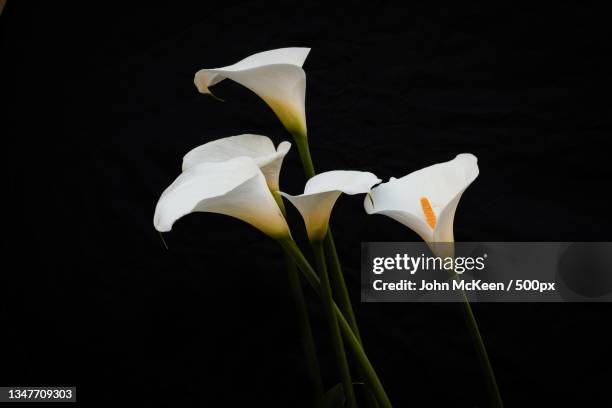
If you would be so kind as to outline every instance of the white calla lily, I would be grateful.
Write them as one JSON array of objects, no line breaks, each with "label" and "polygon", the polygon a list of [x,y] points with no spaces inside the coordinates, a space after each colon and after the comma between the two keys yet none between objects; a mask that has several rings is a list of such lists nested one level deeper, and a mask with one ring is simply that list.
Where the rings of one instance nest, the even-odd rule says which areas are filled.
[{"label": "white calla lily", "polygon": [[271,139],[265,136],[250,134],[243,134],[216,140],[197,147],[193,149],[184,156],[182,167],[184,171],[200,164],[209,162],[213,163],[226,161],[234,158],[244,156],[252,158],[262,171],[265,177],[269,188],[273,191],[279,190],[279,176],[283,159],[290,149],[291,143],[283,140],[276,149]]},{"label": "white calla lily", "polygon": [[443,243],[454,242],[453,223],[456,209],[463,192],[475,179],[479,173],[476,156],[469,154],[459,154],[456,158],[447,162],[436,164],[411,173],[399,179],[393,179],[376,187],[369,193],[364,202],[365,209],[368,214],[382,214],[390,217],[412,229],[425,241],[429,243]]},{"label": "white calla lily", "polygon": [[[471,154],[459,154],[452,160],[427,167],[409,174],[399,179],[393,179],[372,189],[364,201],[367,214],[382,214],[392,218],[413,230],[428,244],[433,254],[443,259],[454,258],[454,235],[453,226],[455,213],[462,194],[479,175],[477,157]],[[503,404],[492,367],[467,295],[461,290],[468,325],[487,379],[487,384],[492,404],[502,408]],[[456,279],[458,273],[453,270],[452,279]]]},{"label": "white calla lily", "polygon": [[336,201],[342,193],[352,195],[366,193],[376,184],[381,181],[373,173],[357,171],[342,171],[338,170],[318,174],[307,181],[303,194],[295,196],[280,192],[286,198],[298,209],[304,220],[310,242],[316,242],[323,240],[327,232],[330,215]]},{"label": "white calla lily", "polygon": [[301,135],[306,135],[305,101],[306,77],[302,66],[311,48],[292,47],[272,50],[254,54],[232,65],[220,68],[202,69],[195,74],[194,82],[200,93],[213,95],[209,88],[227,78],[239,83],[252,91],[264,100],[270,107],[289,131]]},{"label": "white calla lily", "polygon": [[257,165],[250,157],[238,157],[227,161],[216,163],[201,163],[184,171],[162,194],[157,204],[154,217],[154,224],[156,229],[161,232],[169,231],[176,220],[188,214],[195,212],[208,212],[222,214],[240,219],[250,224],[270,236],[276,239],[286,238],[290,235],[288,226],[276,202],[267,186],[265,178]]}]

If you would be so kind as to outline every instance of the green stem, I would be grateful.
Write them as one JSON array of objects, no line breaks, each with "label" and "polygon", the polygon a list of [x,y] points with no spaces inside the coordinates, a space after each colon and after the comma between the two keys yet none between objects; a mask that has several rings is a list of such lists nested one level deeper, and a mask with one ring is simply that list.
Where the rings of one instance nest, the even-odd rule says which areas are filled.
[{"label": "green stem", "polygon": [[[321,401],[324,394],[324,389],[313,335],[308,311],[303,294],[302,286],[295,262],[290,255],[285,253],[288,276],[289,287],[297,309],[299,330],[301,336],[303,352],[305,356],[307,371],[314,388],[315,397],[315,401]],[[280,208],[283,215],[286,215],[286,210],[282,198],[277,191],[272,191],[272,194]]]},{"label": "green stem", "polygon": [[[346,315],[350,324],[360,343],[362,342],[356,319],[342,271],[334,240],[330,229],[328,227],[328,232],[325,238],[324,244],[325,252],[330,262],[330,270],[335,292],[340,304],[341,309]],[[293,136],[296,143],[305,174],[308,179],[313,177],[315,174],[314,166],[310,152],[307,134],[293,133]]]},{"label": "green stem", "polygon": [[344,393],[347,400],[348,407],[352,408],[356,408],[357,404],[346,354],[336,315],[333,308],[333,302],[332,291],[327,269],[323,247],[321,242],[312,242],[317,268],[321,281],[321,296],[323,301],[324,309],[327,315],[333,346],[336,356]]},{"label": "green stem", "polygon": [[[325,238],[325,252],[330,262],[331,279],[334,285],[334,291],[339,301],[342,312],[348,316],[348,321],[360,344],[362,344],[361,336],[358,327],[356,318],[354,313],[342,271],[334,240],[329,227],[328,232]],[[307,179],[314,177],[315,173],[314,167],[309,147],[307,133],[292,132]],[[376,401],[372,396],[372,390],[368,389],[366,395],[370,407],[377,407]],[[360,376],[363,377],[364,373],[359,369]]]},{"label": "green stem", "polygon": [[[335,295],[338,300],[341,310],[357,339],[363,348],[363,343],[359,331],[356,319],[343,275],[338,256],[336,250],[334,241],[328,227],[328,232],[325,238],[324,244],[330,271],[331,271],[331,280]],[[372,393],[370,389],[366,389],[365,396],[367,403],[369,407],[377,408],[376,398]],[[359,374],[360,378],[364,378],[364,374],[362,369],[358,367]]]},{"label": "green stem", "polygon": [[298,315],[299,328],[302,341],[302,346],[306,362],[307,371],[314,388],[315,401],[319,401],[323,398],[324,392],[324,387],[322,381],[316,348],[309,319],[309,315],[304,298],[299,275],[294,260],[287,256],[287,266],[290,289],[295,302]]},{"label": "green stem", "polygon": [[327,255],[330,262],[330,268],[332,281],[334,285],[334,290],[340,306],[359,342],[362,344],[362,342],[357,322],[348,291],[335,245],[331,231],[328,227],[328,231],[324,242],[326,255]]},{"label": "green stem", "polygon": [[315,174],[313,162],[311,156],[308,142],[308,138],[306,134],[293,133],[294,139],[296,143],[298,150],[299,155],[304,169],[305,174],[308,179],[312,178]]},{"label": "green stem", "polygon": [[[328,227],[328,232],[325,238],[325,250],[330,268],[331,274],[331,279],[335,295],[338,300],[341,310],[360,344],[363,345],[358,326],[342,271],[341,265],[338,257],[335,245],[331,232]],[[370,389],[365,389],[365,396],[368,407],[378,408],[375,397]],[[358,368],[360,379],[365,376],[362,369]]]},{"label": "green stem", "polygon": [[496,380],[495,374],[491,363],[482,337],[475,317],[472,310],[471,305],[464,291],[462,289],[463,302],[466,321],[468,327],[475,347],[478,355],[481,366],[485,374],[485,379],[490,400],[492,407],[503,408],[503,403],[499,389]]},{"label": "green stem", "polygon": [[[499,389],[496,380],[494,371],[491,363],[482,337],[469,300],[464,290],[460,290],[462,301],[464,308],[466,322],[475,348],[477,352],[481,367],[484,372],[488,395],[492,407],[503,408],[503,403]],[[453,281],[459,281],[459,275],[452,269],[450,273]],[[454,255],[454,246],[453,253]]]},{"label": "green stem", "polygon": [[[363,371],[365,380],[371,389],[382,408],[389,408],[392,406],[382,384],[356,336],[342,313],[334,302],[333,308],[337,318],[340,329],[348,346],[354,355],[358,364]],[[279,240],[279,243],[283,248],[293,259],[309,283],[318,295],[322,297],[320,280],[300,250],[291,238]]]}]

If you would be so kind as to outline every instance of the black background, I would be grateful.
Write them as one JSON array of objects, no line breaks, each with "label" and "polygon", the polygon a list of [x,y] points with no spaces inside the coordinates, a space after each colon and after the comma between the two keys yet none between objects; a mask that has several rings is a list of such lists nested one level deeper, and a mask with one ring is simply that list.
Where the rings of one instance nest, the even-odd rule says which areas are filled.
[{"label": "black background", "polygon": [[[468,151],[478,155],[481,175],[464,195],[455,220],[455,237],[462,241],[610,241],[607,193],[609,186],[610,95],[602,86],[609,77],[607,15],[601,10],[556,5],[547,8],[471,6],[421,8],[383,2],[335,6],[306,2],[284,2],[275,6],[257,2],[166,2],[159,5],[90,2],[74,5],[9,0],[0,22],[2,76],[3,260],[0,287],[1,385],[77,385],[80,404],[114,406],[122,398],[137,406],[308,406],[309,391],[280,250],[273,242],[242,222],[211,214],[192,215],[177,222],[166,238],[170,250],[164,248],[151,222],[158,195],[179,173],[182,155],[195,146],[220,137],[243,133],[267,134],[277,142],[290,138],[267,106],[247,90],[226,80],[215,89],[225,104],[197,93],[192,81],[197,69],[227,65],[255,52],[286,46],[312,46],[306,65],[308,126],[316,170],[355,169],[372,171],[385,180]],[[396,406],[486,406],[482,378],[458,305],[358,304],[360,241],[418,240],[415,234],[385,216],[365,216],[360,196],[339,199],[332,222],[368,353]],[[475,304],[475,309],[507,406],[536,406],[560,403],[579,406],[610,406],[610,304]],[[327,386],[337,382],[319,302],[308,291]],[[284,163],[281,185],[286,192],[300,193],[304,181],[295,149]],[[300,218],[291,212],[294,236],[303,232]]]}]

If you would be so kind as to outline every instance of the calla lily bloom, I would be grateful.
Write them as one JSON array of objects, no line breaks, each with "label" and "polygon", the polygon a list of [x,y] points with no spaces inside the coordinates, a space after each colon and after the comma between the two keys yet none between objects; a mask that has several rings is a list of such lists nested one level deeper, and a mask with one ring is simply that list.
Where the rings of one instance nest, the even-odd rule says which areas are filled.
[{"label": "calla lily bloom", "polygon": [[213,95],[209,88],[226,78],[230,79],[248,88],[264,100],[275,113],[290,133],[306,135],[305,100],[306,76],[302,66],[311,48],[302,48],[294,47],[277,49],[254,54],[232,65],[220,68],[208,69],[201,69],[195,75],[194,82],[200,93]]},{"label": "calla lily bloom", "polygon": [[250,157],[238,157],[224,162],[214,163],[202,163],[189,168],[182,173],[162,194],[157,204],[154,217],[154,224],[156,229],[161,232],[169,231],[176,220],[190,213],[197,212],[208,212],[222,214],[240,219],[250,224],[275,239],[282,239],[290,236],[288,225],[270,191],[268,187],[264,176],[257,165]]},{"label": "calla lily bloom", "polygon": [[327,232],[329,220],[334,204],[342,193],[353,195],[368,192],[373,186],[381,181],[373,173],[357,171],[341,171],[337,170],[318,174],[307,181],[303,194],[294,196],[281,192],[280,194],[287,198],[300,212],[304,220],[310,242],[318,242],[324,239]]},{"label": "calla lily bloom", "polygon": [[210,142],[193,149],[184,156],[182,167],[184,171],[205,162],[223,162],[238,157],[244,156],[252,158],[262,171],[266,179],[269,189],[273,191],[279,190],[279,175],[283,159],[291,147],[291,143],[283,140],[276,149],[270,138],[264,136],[249,134],[242,134],[242,135],[227,137]]},{"label": "calla lily bloom", "polygon": [[453,225],[455,212],[462,194],[465,190],[475,179],[479,173],[476,156],[470,154],[460,154],[450,161],[433,165],[409,174],[399,179],[392,178],[389,182],[381,184],[370,191],[364,202],[365,209],[368,214],[382,214],[388,216],[405,225],[417,233],[424,241],[431,243],[454,242]]}]

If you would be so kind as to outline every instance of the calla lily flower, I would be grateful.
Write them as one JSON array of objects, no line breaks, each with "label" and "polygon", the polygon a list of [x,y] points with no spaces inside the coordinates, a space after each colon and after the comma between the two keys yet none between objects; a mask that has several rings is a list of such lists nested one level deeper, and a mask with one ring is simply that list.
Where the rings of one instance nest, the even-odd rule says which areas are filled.
[{"label": "calla lily flower", "polygon": [[189,168],[182,173],[162,194],[157,204],[154,217],[154,224],[156,229],[161,232],[169,231],[176,220],[190,213],[197,212],[208,212],[222,214],[240,219],[250,224],[275,239],[281,239],[290,236],[288,225],[270,191],[268,187],[264,176],[257,165],[250,157],[238,157],[224,162],[214,163],[202,163]]},{"label": "calla lily flower", "polygon": [[242,134],[242,135],[227,137],[210,142],[193,149],[184,156],[182,167],[184,171],[205,162],[223,162],[238,157],[244,156],[252,158],[264,174],[267,183],[270,190],[275,191],[279,190],[279,175],[283,159],[291,147],[291,143],[283,140],[276,149],[270,138],[264,136],[249,134]]},{"label": "calla lily flower", "polygon": [[417,233],[425,241],[429,243],[441,243],[454,242],[453,223],[456,209],[463,192],[475,179],[479,173],[476,156],[470,154],[460,154],[450,161],[433,165],[409,174],[399,179],[392,178],[389,182],[381,184],[370,191],[364,202],[365,209],[368,214],[382,214],[388,216],[405,225]]},{"label": "calla lily flower", "polygon": [[202,69],[195,74],[194,82],[200,93],[213,95],[209,88],[226,78],[230,79],[248,88],[264,100],[275,113],[289,132],[293,134],[306,135],[305,100],[306,76],[302,66],[311,48],[302,48],[294,47],[277,49],[254,54],[232,65],[220,68]]},{"label": "calla lily flower", "polygon": [[321,173],[309,179],[306,184],[303,194],[295,196],[280,192],[286,198],[298,209],[304,220],[310,242],[317,242],[323,240],[327,232],[329,220],[334,204],[342,193],[353,195],[368,192],[373,186],[381,181],[373,173],[357,171],[331,171]]}]

